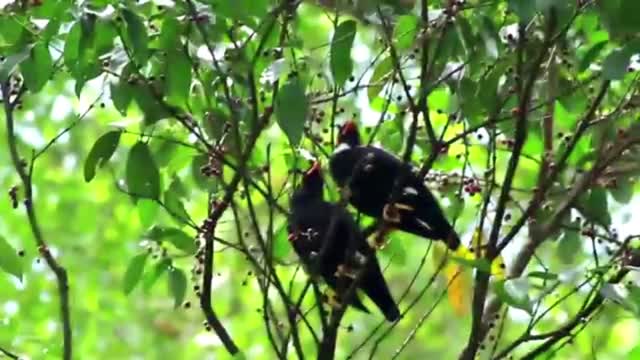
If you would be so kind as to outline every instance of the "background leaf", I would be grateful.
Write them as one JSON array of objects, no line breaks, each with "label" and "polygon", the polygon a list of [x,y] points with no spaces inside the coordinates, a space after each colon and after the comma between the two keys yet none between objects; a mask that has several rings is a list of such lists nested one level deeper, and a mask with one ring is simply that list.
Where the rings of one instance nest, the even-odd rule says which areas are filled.
[{"label": "background leaf", "polygon": [[351,75],[353,70],[353,62],[351,56],[351,51],[357,28],[356,22],[352,20],[346,20],[339,24],[335,30],[331,43],[330,60],[330,66],[334,81],[337,87],[341,87]]},{"label": "background leaf", "polygon": [[275,109],[278,122],[278,124],[287,136],[292,146],[296,146],[300,142],[308,114],[309,105],[305,93],[303,84],[298,79],[293,79],[285,84],[279,91]]},{"label": "background leaf", "polygon": [[146,143],[142,142],[137,142],[131,149],[127,160],[126,173],[126,180],[129,192],[138,197],[144,197],[152,199],[158,199],[160,194],[160,175],[158,169]]},{"label": "background leaf", "polygon": [[174,298],[174,308],[178,308],[183,302],[186,294],[187,284],[187,280],[186,276],[182,270],[174,267],[170,267],[168,275],[169,287],[171,293]]},{"label": "background leaf", "polygon": [[148,253],[138,255],[131,259],[126,271],[124,278],[123,285],[123,289],[124,293],[128,295],[137,285],[142,277],[144,270],[145,265],[148,257]]},{"label": "background leaf", "polygon": [[122,15],[126,24],[126,39],[136,61],[138,66],[141,66],[145,64],[149,56],[148,43],[148,36],[146,27],[144,24],[142,19],[139,15],[128,9],[123,9]]},{"label": "background leaf", "polygon": [[0,236],[0,268],[6,272],[13,275],[20,280],[22,280],[23,272],[23,266],[22,261],[17,252],[7,241],[4,237]]},{"label": "background leaf", "polygon": [[84,168],[84,178],[86,182],[90,182],[94,178],[97,167],[101,167],[112,157],[116,150],[120,140],[121,132],[119,131],[111,131],[104,134],[99,138],[95,142],[85,161]]},{"label": "background leaf", "polygon": [[183,51],[175,50],[167,54],[166,88],[166,93],[169,103],[180,106],[186,105],[190,90],[191,84],[191,64],[189,60],[186,56]]},{"label": "background leaf", "polygon": [[27,86],[31,91],[36,92],[40,91],[45,84],[49,81],[53,70],[53,62],[47,44],[39,43],[31,49],[30,56],[20,64],[22,75]]}]

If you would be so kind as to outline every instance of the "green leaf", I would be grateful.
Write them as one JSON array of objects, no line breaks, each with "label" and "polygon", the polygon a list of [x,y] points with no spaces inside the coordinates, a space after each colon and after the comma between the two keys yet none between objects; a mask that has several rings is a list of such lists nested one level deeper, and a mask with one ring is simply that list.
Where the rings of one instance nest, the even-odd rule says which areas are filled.
[{"label": "green leaf", "polygon": [[49,81],[53,70],[53,61],[47,45],[42,43],[39,43],[32,48],[29,58],[25,59],[20,65],[22,75],[27,86],[32,92],[39,92],[45,84]]},{"label": "green leaf", "polygon": [[86,182],[90,182],[95,177],[96,169],[97,167],[101,167],[112,157],[116,150],[120,140],[121,132],[119,131],[111,131],[104,134],[96,140],[87,157],[84,164],[84,178]]},{"label": "green leaf", "polygon": [[110,96],[114,106],[122,116],[126,116],[127,114],[128,107],[131,102],[133,97],[132,92],[131,86],[121,80],[117,82],[112,82],[110,85]]},{"label": "green leaf", "polygon": [[536,9],[540,11],[545,11],[551,8],[552,7],[556,7],[558,4],[559,0],[535,0]]},{"label": "green leaf", "polygon": [[185,185],[183,183],[179,177],[175,176],[172,180],[167,191],[170,191],[174,193],[177,198],[185,198],[189,195],[189,191]]},{"label": "green leaf", "polygon": [[574,222],[565,230],[562,237],[559,241],[558,245],[558,256],[561,261],[566,264],[571,264],[575,262],[578,255],[582,253],[582,247],[581,238],[577,230],[574,230],[573,227],[579,226],[579,223]]},{"label": "green leaf", "polygon": [[179,39],[180,34],[182,30],[180,23],[175,16],[166,16],[163,20],[162,27],[159,39],[158,39],[160,48],[167,50],[172,50],[176,49]]},{"label": "green leaf", "polygon": [[184,51],[176,50],[171,52],[167,55],[166,72],[165,93],[170,104],[180,106],[185,106],[189,96],[192,76],[191,71],[191,63]]},{"label": "green leaf", "polygon": [[0,236],[0,268],[6,272],[13,275],[20,280],[22,280],[23,268],[22,260],[15,249],[8,243],[4,237]]},{"label": "green leaf", "polygon": [[129,264],[125,273],[123,284],[123,292],[128,295],[134,289],[141,279],[144,272],[144,268],[149,254],[146,253],[135,256],[129,263]]},{"label": "green leaf", "polygon": [[97,19],[95,26],[95,35],[93,41],[93,59],[97,59],[99,57],[104,55],[113,50],[115,40],[118,34],[113,22],[109,20],[105,19]]},{"label": "green leaf", "polygon": [[509,0],[508,4],[509,6],[509,10],[513,11],[520,19],[520,21],[524,23],[528,23],[532,19],[536,12],[536,2],[532,0]]},{"label": "green leaf", "polygon": [[637,34],[640,30],[640,24],[638,23],[636,15],[640,12],[640,2],[633,0],[601,0],[596,2],[597,7],[602,18],[602,22],[606,25],[609,31],[615,36],[623,37],[627,35]]},{"label": "green leaf", "polygon": [[138,212],[139,219],[143,226],[147,228],[152,225],[157,215],[159,207],[158,203],[156,201],[149,199],[140,199],[136,204]]},{"label": "green leaf", "polygon": [[110,82],[110,96],[115,108],[119,111],[121,115],[126,116],[128,108],[134,98],[134,92],[135,88],[129,83],[129,79],[135,72],[135,64],[130,62],[125,66],[124,66],[117,81]]},{"label": "green leaf", "polygon": [[508,305],[525,311],[530,314],[532,313],[533,309],[528,292],[529,290],[528,278],[518,278],[516,279],[504,280],[496,281],[494,284],[494,290],[496,294],[501,301]]},{"label": "green leaf", "polygon": [[79,58],[85,57],[87,51],[91,52],[93,53],[86,57],[93,57],[96,55],[93,51],[93,47],[96,35],[96,22],[97,18],[95,15],[88,13],[84,13],[80,20],[81,35],[79,41],[78,47],[79,51]]},{"label": "green leaf", "polygon": [[[97,46],[100,39],[100,46],[105,42],[105,36],[112,42],[112,38],[106,34],[111,32],[109,26],[103,21],[99,22],[103,25],[98,28],[98,19],[96,15],[92,13],[86,12],[81,16],[80,21],[76,22],[69,33],[67,41],[71,41],[69,47],[65,46],[65,54],[64,59],[71,75],[76,80],[75,89],[76,96],[80,97],[81,92],[86,82],[96,77],[102,73]],[[103,45],[100,50],[106,50]]]},{"label": "green leaf", "polygon": [[61,23],[60,20],[51,18],[45,28],[41,33],[42,39],[45,43],[48,43],[54,36],[58,35],[60,28]]},{"label": "green leaf", "polygon": [[144,292],[148,292],[153,286],[162,274],[168,270],[171,266],[172,262],[170,258],[164,258],[155,264],[153,271],[147,273],[144,278],[143,283]]},{"label": "green leaf", "polygon": [[476,125],[477,121],[482,117],[478,116],[483,112],[483,105],[476,94],[478,90],[478,85],[470,79],[465,77],[460,82],[458,95],[460,104],[464,113],[467,117],[471,125]]},{"label": "green leaf", "polygon": [[184,272],[180,269],[175,267],[170,267],[168,275],[168,284],[171,295],[174,297],[174,307],[177,308],[182,304],[186,295],[187,285],[187,278]]},{"label": "green leaf", "polygon": [[170,115],[164,105],[160,103],[154,94],[146,84],[137,84],[132,87],[132,94],[137,104],[144,114],[144,120],[146,125],[152,125],[161,120],[170,116]]},{"label": "green leaf", "polygon": [[609,190],[613,198],[619,203],[624,204],[628,204],[632,200],[634,193],[634,183],[628,179],[624,178],[618,178],[614,187]]},{"label": "green leaf", "polygon": [[304,129],[304,125],[307,118],[309,104],[305,92],[304,86],[299,79],[295,78],[284,85],[280,90],[277,96],[276,103],[276,113],[277,121],[279,126],[287,136],[292,146],[297,146],[301,139]]},{"label": "green leaf", "polygon": [[188,222],[189,216],[177,192],[168,189],[164,194],[164,204],[169,214],[176,219],[179,223],[183,224]]},{"label": "green leaf", "polygon": [[351,56],[351,51],[356,32],[356,22],[352,20],[346,20],[339,24],[335,31],[331,42],[330,57],[330,67],[333,77],[336,86],[341,87],[347,79],[351,76],[353,69],[353,62]]},{"label": "green leaf", "polygon": [[573,112],[568,110],[560,101],[556,101],[554,108],[554,121],[556,121],[560,129],[572,129],[577,122],[578,116]]},{"label": "green leaf", "polygon": [[419,26],[419,20],[417,16],[410,14],[412,15],[405,15],[398,17],[394,30],[393,37],[395,40],[397,49],[402,50],[408,49],[413,46],[414,41],[416,37]]},{"label": "green leaf", "polygon": [[487,113],[491,113],[498,107],[498,85],[500,80],[504,75],[504,68],[497,66],[491,70],[489,74],[481,79],[476,88],[476,97]]},{"label": "green leaf", "polygon": [[631,54],[626,51],[618,50],[614,50],[608,55],[604,61],[602,73],[604,78],[608,80],[619,80],[623,78],[628,71],[628,67],[630,62],[630,58]]},{"label": "green leaf", "polygon": [[65,66],[71,71],[75,71],[76,63],[80,53],[80,39],[82,35],[82,27],[79,21],[77,23],[76,21],[67,34],[65,41],[63,58]]},{"label": "green leaf", "polygon": [[491,18],[487,16],[481,16],[481,20],[479,32],[482,39],[484,43],[484,48],[487,55],[490,59],[497,59],[500,54],[498,48],[499,39],[498,32],[496,29],[496,26]]},{"label": "green leaf", "polygon": [[176,228],[167,228],[154,226],[144,236],[158,242],[164,241],[168,241],[178,249],[188,254],[194,254],[197,249],[194,238],[181,230]]},{"label": "green leaf", "polygon": [[134,12],[124,7],[122,14],[126,24],[126,34],[125,38],[127,42],[127,47],[133,52],[133,57],[139,66],[143,66],[146,62],[149,56],[148,41],[148,36],[146,27],[141,17],[140,17]]},{"label": "green leaf", "polygon": [[130,193],[135,196],[145,198],[158,199],[160,195],[160,176],[159,171],[152,156],[147,144],[143,142],[138,142],[132,148],[129,153],[126,166],[126,182]]},{"label": "green leaf", "polygon": [[257,17],[262,18],[267,12],[269,2],[266,0],[236,0],[232,1],[224,0],[216,0],[214,3],[216,12],[224,16],[234,20],[238,20],[247,23],[252,23],[254,22],[251,17]]},{"label": "green leaf", "polygon": [[[25,19],[18,16],[0,16],[0,27],[2,30],[0,33],[0,47],[8,50],[11,52],[16,52],[23,47],[29,40],[26,35],[30,29],[24,28],[22,20]],[[8,52],[3,55],[8,55]]]},{"label": "green leaf", "polygon": [[611,225],[612,219],[608,208],[607,193],[603,187],[598,186],[591,189],[586,199],[584,197],[580,199],[580,204],[582,207],[582,211],[586,218],[599,224],[607,227]]},{"label": "green leaf", "polygon": [[178,229],[171,228],[166,230],[165,235],[166,239],[170,242],[177,248],[188,254],[195,254],[197,248],[193,237],[188,235],[182,231]]},{"label": "green leaf", "polygon": [[13,54],[6,57],[3,62],[0,62],[0,82],[6,82],[13,73],[16,67],[21,64],[24,60],[28,58],[30,53],[30,49],[28,48],[18,53]]},{"label": "green leaf", "polygon": [[393,63],[391,57],[388,57],[383,60],[378,62],[369,81],[369,87],[367,91],[369,101],[373,101],[374,97],[375,99],[382,90],[385,84],[379,84],[382,80],[391,74],[393,70]]},{"label": "green leaf", "polygon": [[587,51],[580,60],[579,66],[578,68],[579,72],[585,71],[594,61],[606,46],[608,43],[608,41],[601,41],[591,46]]}]

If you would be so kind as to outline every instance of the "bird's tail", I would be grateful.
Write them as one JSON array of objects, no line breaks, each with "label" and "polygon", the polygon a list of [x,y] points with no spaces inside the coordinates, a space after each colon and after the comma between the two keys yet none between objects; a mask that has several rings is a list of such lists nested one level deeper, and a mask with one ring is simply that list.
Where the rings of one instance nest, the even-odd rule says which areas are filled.
[{"label": "bird's tail", "polygon": [[376,305],[384,315],[387,320],[391,322],[397,321],[401,315],[399,310],[394,300],[386,283],[375,255],[371,260],[366,273],[361,281],[361,287],[367,295]]},{"label": "bird's tail", "polygon": [[461,247],[464,248],[464,246],[462,246],[461,241],[455,230],[451,229],[451,230],[445,240],[446,243],[448,248],[455,252],[459,251],[463,251],[467,249],[460,249]]}]

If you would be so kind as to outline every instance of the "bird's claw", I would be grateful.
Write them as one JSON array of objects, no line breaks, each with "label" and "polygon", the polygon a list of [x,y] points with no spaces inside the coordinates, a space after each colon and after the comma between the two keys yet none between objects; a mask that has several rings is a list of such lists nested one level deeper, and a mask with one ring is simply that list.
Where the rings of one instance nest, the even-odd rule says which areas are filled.
[{"label": "bird's claw", "polygon": [[343,199],[348,201],[351,197],[352,196],[352,192],[349,187],[350,186],[345,186],[341,188],[340,189],[340,193]]},{"label": "bird's claw", "polygon": [[337,265],[337,269],[335,273],[335,276],[340,277],[345,277],[349,278],[354,279],[356,278],[356,274],[355,270],[345,265]]},{"label": "bird's claw", "polygon": [[383,229],[373,233],[367,240],[368,245],[373,249],[376,251],[381,250],[386,246],[388,242],[386,236],[388,231],[384,229]]},{"label": "bird's claw", "polygon": [[397,205],[395,204],[388,204],[384,206],[383,211],[383,220],[386,222],[390,223],[394,223],[396,224],[401,222],[401,219],[399,209]]}]

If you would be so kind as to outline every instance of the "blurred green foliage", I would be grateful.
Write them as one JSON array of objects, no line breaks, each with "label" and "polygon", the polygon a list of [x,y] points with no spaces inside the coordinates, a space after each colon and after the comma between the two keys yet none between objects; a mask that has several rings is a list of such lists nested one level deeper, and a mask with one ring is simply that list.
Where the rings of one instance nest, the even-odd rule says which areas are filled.
[{"label": "blurred green foliage", "polygon": [[[363,126],[362,137],[401,155],[413,116],[408,94],[418,104],[423,98],[434,131],[445,145],[426,178],[466,243],[479,225],[489,233],[499,192],[512,152],[519,109],[518,85],[535,72],[527,122],[528,129],[500,234],[505,235],[522,215],[540,185],[541,168],[559,160],[564,149],[573,149],[544,198],[543,205],[527,222],[549,222],[580,178],[627,140],[638,136],[639,6],[637,0],[577,1],[429,1],[429,11],[421,12],[421,2],[398,0],[281,2],[276,0],[142,1],[62,1],[0,1],[0,80],[15,91],[3,99],[21,98],[14,111],[15,138],[8,131],[7,107],[0,117],[0,186],[6,194],[0,202],[0,347],[30,359],[62,358],[62,330],[56,279],[41,257],[23,204],[25,188],[10,159],[9,144],[15,144],[32,177],[34,205],[42,233],[53,255],[68,271],[74,359],[231,359],[214,332],[205,329],[198,299],[202,266],[194,257],[202,245],[196,234],[214,202],[220,200],[239,167],[247,165],[232,205],[216,223],[212,307],[246,358],[275,359],[265,326],[265,316],[276,336],[285,336],[290,327],[280,294],[270,284],[265,293],[263,271],[268,261],[292,299],[297,300],[307,280],[288,242],[285,213],[288,196],[307,160],[317,156],[325,163],[334,146],[335,125],[355,117]],[[626,237],[639,234],[638,148],[630,146],[596,176],[541,245],[522,276],[492,283],[491,292],[508,304],[481,347],[479,358],[490,359],[528,330],[535,334],[557,330],[600,292],[607,301],[565,345],[548,351],[548,359],[605,359],[640,358],[640,300],[633,269],[621,284],[604,284],[622,260],[612,255]],[[379,255],[392,291],[406,315],[392,327],[369,304],[371,315],[348,310],[339,337],[336,358],[454,359],[466,345],[472,314],[456,315],[446,300],[447,279],[436,275],[437,262],[430,242],[395,232]],[[422,113],[412,163],[422,165],[436,148],[424,125]],[[508,267],[515,261],[532,228],[522,229],[502,254]],[[274,111],[245,164],[241,163],[244,147],[269,111]],[[297,324],[306,357],[315,357],[316,346],[308,328]],[[300,304],[319,333],[314,297],[308,294]],[[545,48],[544,28],[552,15],[557,25],[552,49]],[[512,353],[517,358],[540,344],[526,341]],[[518,23],[526,24],[527,44],[518,49]],[[577,130],[594,102],[598,107],[584,131]],[[602,99],[596,103],[598,90],[605,81],[613,81]],[[326,196],[337,201],[339,194],[330,181]],[[546,52],[539,70],[531,67],[538,53]],[[430,70],[428,79],[420,79],[422,60]],[[551,307],[532,328],[530,319]],[[554,122],[550,134],[544,124],[549,117]],[[297,356],[289,344],[288,358]]]}]

